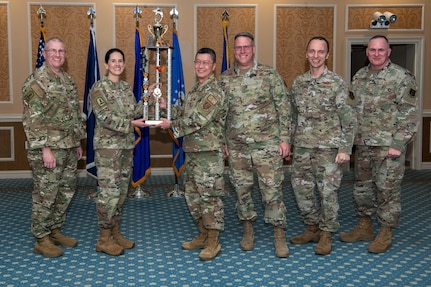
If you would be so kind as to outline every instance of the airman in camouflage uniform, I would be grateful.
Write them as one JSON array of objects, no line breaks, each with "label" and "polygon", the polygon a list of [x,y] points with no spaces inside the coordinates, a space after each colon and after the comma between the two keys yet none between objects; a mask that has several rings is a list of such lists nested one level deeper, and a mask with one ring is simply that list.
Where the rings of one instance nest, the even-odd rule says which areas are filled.
[{"label": "airman in camouflage uniform", "polygon": [[94,139],[95,161],[98,172],[99,192],[96,203],[96,207],[100,232],[96,247],[96,251],[116,256],[124,253],[124,249],[134,248],[134,242],[123,237],[119,228],[123,207],[127,194],[130,182],[133,162],[134,136],[134,126],[144,127],[144,119],[136,119],[142,116],[142,104],[137,103],[130,85],[119,79],[125,67],[124,53],[116,47],[108,51],[105,56],[105,66],[107,70],[107,75],[93,85],[90,92],[90,98],[96,120]]},{"label": "airman in camouflage uniform", "polygon": [[46,42],[43,54],[45,60],[44,64],[27,78],[22,88],[23,112],[23,124],[28,144],[28,159],[32,172],[34,184],[34,189],[32,195],[32,220],[31,231],[37,240],[33,251],[47,257],[57,257],[62,255],[63,251],[55,245],[60,245],[66,247],[75,247],[78,243],[76,239],[69,238],[62,234],[60,229],[65,224],[67,208],[74,195],[77,181],[77,164],[82,155],[81,140],[86,136],[80,110],[78,93],[74,80],[62,68],[65,58],[66,51],[64,42],[58,38],[50,38]]},{"label": "airman in camouflage uniform", "polygon": [[[378,35],[370,39],[366,52],[370,64],[357,72],[353,78],[352,85],[352,91],[355,97],[358,120],[358,132],[354,142],[356,148],[355,153],[355,181],[353,194],[359,221],[358,225],[349,233],[343,233],[339,236],[341,241],[354,242],[362,240],[369,241],[373,240],[368,247],[368,251],[372,253],[384,253],[392,246],[392,228],[398,227],[401,210],[401,185],[405,169],[405,159],[406,147],[416,134],[418,126],[417,99],[416,93],[417,89],[415,78],[409,71],[391,62],[389,58],[391,51],[388,39],[384,36]],[[376,214],[380,227],[378,235],[375,240],[371,217]]]},{"label": "airman in camouflage uniform", "polygon": [[232,180],[237,194],[237,206],[238,216],[243,224],[244,234],[240,246],[242,250],[251,251],[254,247],[254,235],[252,223],[257,218],[252,197],[252,192],[254,184],[254,171],[257,172],[259,187],[265,209],[264,221],[274,226],[275,249],[277,257],[287,257],[289,253],[286,242],[284,230],[286,226],[286,208],[283,201],[282,184],[284,178],[283,167],[283,158],[288,156],[290,152],[290,104],[286,87],[283,80],[276,70],[269,66],[257,63],[254,56],[256,49],[253,35],[247,32],[243,32],[236,35],[234,40],[235,66],[223,73],[220,80],[228,98],[229,106],[228,115],[226,121],[226,136]]},{"label": "airman in camouflage uniform", "polygon": [[329,70],[325,63],[329,55],[329,42],[323,37],[317,36],[310,39],[307,45],[306,54],[309,64],[310,70],[294,80],[291,90],[291,94],[293,106],[293,159],[291,179],[297,203],[303,220],[307,227],[301,235],[292,237],[290,241],[295,244],[304,244],[311,241],[318,242],[315,249],[315,254],[326,255],[331,252],[332,240],[332,233],[337,231],[339,227],[338,216],[339,205],[337,192],[340,186],[343,174],[342,169],[342,164],[350,160],[356,126],[356,118],[351,105],[353,100],[348,97],[348,87],[340,76]]},{"label": "airman in camouflage uniform", "polygon": [[183,137],[183,148],[186,154],[185,165],[185,196],[188,207],[193,219],[198,222],[199,235],[191,241],[182,243],[182,248],[186,250],[192,250],[204,248],[199,254],[199,258],[206,261],[215,258],[221,249],[218,237],[220,232],[224,230],[224,211],[222,199],[223,184],[225,142],[224,127],[227,109],[227,100],[214,74],[216,67],[216,54],[212,48],[200,48],[196,54],[194,64],[197,81],[187,95],[184,106],[174,106],[172,112],[173,120],[162,119],[161,128],[166,129],[171,127],[175,137]]}]

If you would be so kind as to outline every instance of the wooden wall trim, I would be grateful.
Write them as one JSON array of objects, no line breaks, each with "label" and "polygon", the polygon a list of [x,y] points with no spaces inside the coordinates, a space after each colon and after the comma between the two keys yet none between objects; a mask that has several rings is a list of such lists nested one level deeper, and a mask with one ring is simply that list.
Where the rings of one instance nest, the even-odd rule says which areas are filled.
[{"label": "wooden wall trim", "polygon": [[[388,30],[395,31],[393,30],[402,31],[423,31],[424,27],[424,4],[420,5],[409,4],[387,5],[383,5],[379,4],[375,5],[363,4],[365,5],[346,5],[346,17],[345,30],[346,32],[353,31],[383,31]],[[391,23],[389,29],[378,29],[370,28],[370,23],[373,19],[373,13],[377,11],[383,13],[386,11],[392,12],[398,16],[397,22]]]}]

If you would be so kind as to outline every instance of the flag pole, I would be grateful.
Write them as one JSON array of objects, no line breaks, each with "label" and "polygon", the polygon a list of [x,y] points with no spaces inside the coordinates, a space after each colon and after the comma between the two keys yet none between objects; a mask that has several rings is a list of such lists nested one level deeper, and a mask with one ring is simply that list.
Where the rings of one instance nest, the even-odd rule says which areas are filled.
[{"label": "flag pole", "polygon": [[94,158],[94,147],[93,142],[94,136],[95,122],[96,120],[90,103],[89,94],[94,83],[100,79],[100,74],[98,62],[96,43],[95,35],[94,20],[96,12],[93,6],[88,9],[87,14],[90,20],[90,38],[87,59],[86,76],[84,96],[83,114],[86,120],[86,130],[87,134],[86,143],[86,168],[87,174],[96,179],[96,191],[88,193],[87,198],[89,199],[97,197],[99,190],[99,186],[97,178],[97,169]]},{"label": "flag pole", "polygon": [[[172,84],[172,72],[171,74],[172,66],[172,48],[169,48],[168,53],[168,92],[168,96],[167,100],[170,104],[172,101],[172,90],[171,92]],[[179,171],[174,171],[175,181],[173,190],[167,192],[166,195],[172,197],[180,197],[184,195],[184,191],[180,190],[179,181]],[[176,33],[178,16],[178,10],[174,7],[170,12],[171,17],[173,21],[173,25],[174,33]],[[169,119],[171,119],[171,111],[169,106],[167,117]],[[173,162],[173,168],[175,168],[175,161],[176,159],[174,155]],[[170,136],[174,139],[172,131],[169,131]],[[177,143],[173,142],[174,146]],[[177,57],[176,60],[180,60]],[[178,144],[179,146],[179,142],[177,139]]]},{"label": "flag pole", "polygon": [[[151,195],[152,194],[148,191],[144,191],[141,186],[141,183],[139,183],[136,187],[136,189],[134,193],[133,192],[133,196],[137,198],[150,197]],[[138,5],[137,4],[133,11],[135,18],[136,25],[135,29],[139,29],[140,23],[139,24],[139,19],[142,13],[142,11]],[[140,44],[141,52],[140,50],[141,56],[141,60],[142,58],[142,47]],[[141,70],[144,71],[144,68],[142,67],[142,63],[140,63],[141,65]],[[139,89],[140,91],[142,87],[139,87]],[[141,41],[140,36],[139,39]],[[143,136],[141,133],[141,137]],[[136,62],[135,65],[136,67]]]}]

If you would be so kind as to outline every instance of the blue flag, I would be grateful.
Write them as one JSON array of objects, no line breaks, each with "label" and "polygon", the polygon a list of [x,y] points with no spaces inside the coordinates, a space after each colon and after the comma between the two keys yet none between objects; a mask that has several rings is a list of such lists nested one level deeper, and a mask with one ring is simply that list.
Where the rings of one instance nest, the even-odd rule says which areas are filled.
[{"label": "blue flag", "polygon": [[[132,185],[133,187],[137,187],[145,181],[148,175],[151,171],[150,158],[150,145],[149,128],[139,128],[135,127],[135,142],[133,166]],[[142,60],[141,49],[143,45],[142,42],[142,33],[139,27],[137,25],[135,32],[135,59],[134,78],[134,82],[133,91],[137,102],[139,102],[142,96],[143,73],[142,68]]]},{"label": "blue flag", "polygon": [[[184,77],[183,73],[181,53],[177,32],[174,30],[172,37],[173,46],[172,61],[172,71],[171,78],[172,76],[171,99],[171,104],[181,106],[185,98],[185,94]],[[175,174],[178,178],[184,170],[185,166],[185,154],[182,147],[183,138],[175,138],[171,132],[170,133],[173,140],[173,161],[172,165]]]},{"label": "blue flag", "polygon": [[91,104],[89,97],[89,92],[92,87],[94,83],[100,79],[100,75],[97,52],[96,47],[95,36],[95,32],[94,27],[90,27],[90,39],[88,51],[86,73],[86,77],[84,95],[84,100],[83,111],[86,116],[87,143],[86,148],[86,169],[89,175],[97,178],[97,171],[94,160],[94,145],[93,141],[94,137],[95,119]]},{"label": "blue flag", "polygon": [[38,45],[38,50],[36,64],[36,69],[41,67],[43,64],[45,60],[43,55],[42,52],[44,50],[46,38],[46,34],[44,26],[41,25],[40,28],[40,37]]},{"label": "blue flag", "polygon": [[222,73],[226,70],[230,68],[229,50],[228,41],[228,21],[223,21],[223,54],[221,71]]}]

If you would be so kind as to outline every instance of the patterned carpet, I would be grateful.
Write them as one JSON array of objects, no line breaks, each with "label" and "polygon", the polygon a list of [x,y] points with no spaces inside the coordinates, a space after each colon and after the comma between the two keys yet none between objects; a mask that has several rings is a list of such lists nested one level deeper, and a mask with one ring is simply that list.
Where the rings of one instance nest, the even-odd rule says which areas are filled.
[{"label": "patterned carpet", "polygon": [[[431,171],[418,171],[408,170],[403,185],[402,201],[403,207],[401,226],[394,231],[393,246],[387,253],[378,255],[367,253],[367,243],[345,243],[338,241],[339,232],[349,231],[356,223],[352,199],[352,173],[346,173],[339,193],[341,229],[333,236],[333,252],[327,256],[314,255],[315,243],[300,246],[289,244],[290,256],[286,259],[279,259],[274,255],[272,227],[263,223],[259,192],[255,189],[254,196],[259,217],[255,225],[255,249],[250,252],[240,251],[239,244],[242,234],[242,229],[235,212],[235,198],[229,185],[227,186],[231,193],[224,196],[226,223],[225,231],[221,236],[222,252],[214,261],[203,262],[198,259],[198,251],[182,251],[181,243],[195,237],[197,230],[186,208],[184,197],[170,197],[165,194],[174,188],[174,178],[169,176],[151,176],[142,187],[151,192],[151,197],[129,198],[125,206],[122,232],[137,243],[135,248],[118,257],[111,257],[94,251],[98,233],[94,199],[87,199],[88,193],[95,191],[95,181],[90,178],[80,178],[79,188],[70,206],[67,223],[63,231],[79,240],[79,245],[72,249],[64,249],[64,256],[48,259],[33,253],[34,240],[30,232],[31,200],[32,179],[0,179],[0,220],[1,224],[0,241],[0,286],[173,286],[340,286],[431,286]],[[300,219],[287,174],[284,186],[285,202],[288,208],[288,228],[286,232],[288,238],[301,232],[304,227]]]}]

